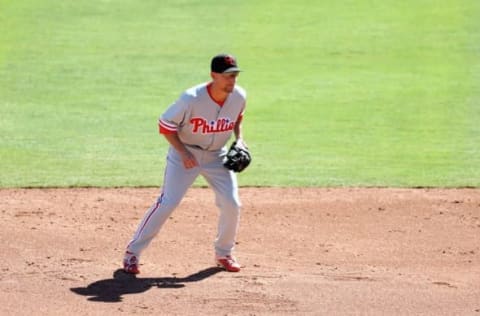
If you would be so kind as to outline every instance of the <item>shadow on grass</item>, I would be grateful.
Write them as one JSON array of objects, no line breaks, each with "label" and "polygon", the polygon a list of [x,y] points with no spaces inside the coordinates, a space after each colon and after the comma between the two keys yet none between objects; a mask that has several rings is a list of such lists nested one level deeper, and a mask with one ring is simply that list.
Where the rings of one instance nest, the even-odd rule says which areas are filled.
[{"label": "shadow on grass", "polygon": [[153,287],[162,288],[169,288],[174,289],[184,287],[187,282],[199,282],[224,270],[215,267],[211,267],[200,271],[184,278],[171,277],[149,278],[137,278],[137,276],[125,273],[122,269],[119,269],[114,272],[112,279],[108,279],[100,280],[90,284],[86,287],[71,288],[70,290],[78,295],[89,296],[88,301],[109,302],[122,302],[122,295],[130,294],[141,293],[146,291]]}]

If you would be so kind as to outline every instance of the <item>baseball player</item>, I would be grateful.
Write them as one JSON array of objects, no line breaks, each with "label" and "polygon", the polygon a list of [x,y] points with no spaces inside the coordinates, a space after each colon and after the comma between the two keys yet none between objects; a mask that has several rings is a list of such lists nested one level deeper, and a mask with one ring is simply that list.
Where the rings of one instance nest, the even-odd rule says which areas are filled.
[{"label": "baseball player", "polygon": [[223,166],[222,161],[227,152],[226,144],[233,133],[237,142],[243,144],[241,124],[246,104],[246,93],[244,89],[235,84],[240,71],[235,58],[228,54],[218,54],[211,61],[211,81],[197,85],[185,91],[159,118],[159,131],[170,144],[168,151],[162,190],[156,201],[145,214],[127,247],[123,261],[124,271],[133,274],[139,273],[139,258],[142,252],[158,233],[163,225],[180,202],[188,189],[199,175],[203,176],[215,193],[216,203],[220,210],[218,231],[214,244],[216,265],[234,273],[240,271],[240,265],[232,254],[234,248],[240,213],[240,204],[236,174]]}]

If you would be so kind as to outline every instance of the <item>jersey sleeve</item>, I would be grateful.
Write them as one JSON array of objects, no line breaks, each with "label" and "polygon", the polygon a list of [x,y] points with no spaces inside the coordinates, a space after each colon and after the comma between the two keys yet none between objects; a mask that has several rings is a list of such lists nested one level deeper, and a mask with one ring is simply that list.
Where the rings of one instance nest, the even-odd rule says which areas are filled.
[{"label": "jersey sleeve", "polygon": [[162,134],[171,134],[176,133],[178,129],[176,125],[172,124],[167,121],[165,121],[160,118],[159,117],[158,123],[159,129],[159,133]]},{"label": "jersey sleeve", "polygon": [[166,111],[162,114],[158,120],[159,132],[162,134],[169,134],[176,133],[184,124],[184,120],[186,116],[187,106],[188,102],[186,100],[186,96],[182,95],[178,100],[168,107]]},{"label": "jersey sleeve", "polygon": [[242,108],[237,118],[237,121],[240,123],[242,121],[246,108],[246,101],[247,95],[245,90],[239,86],[237,84],[236,89],[237,87],[237,91],[243,100],[243,103]]},{"label": "jersey sleeve", "polygon": [[238,116],[237,121],[241,122],[241,121],[243,118],[245,111],[245,103],[244,105]]}]

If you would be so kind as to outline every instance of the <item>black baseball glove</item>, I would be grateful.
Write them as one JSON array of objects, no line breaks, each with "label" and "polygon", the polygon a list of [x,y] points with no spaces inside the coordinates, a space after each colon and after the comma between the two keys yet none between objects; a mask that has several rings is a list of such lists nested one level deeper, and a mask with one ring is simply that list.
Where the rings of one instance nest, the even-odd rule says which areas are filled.
[{"label": "black baseball glove", "polygon": [[233,142],[228,151],[226,156],[224,157],[223,164],[226,168],[235,172],[241,172],[250,164],[251,160],[251,155],[248,149],[241,140],[240,142]]}]

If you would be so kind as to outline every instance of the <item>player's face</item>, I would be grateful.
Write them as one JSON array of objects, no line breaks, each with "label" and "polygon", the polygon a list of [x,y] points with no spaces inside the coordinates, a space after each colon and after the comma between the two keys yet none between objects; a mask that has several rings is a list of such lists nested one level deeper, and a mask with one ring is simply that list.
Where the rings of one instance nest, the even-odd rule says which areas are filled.
[{"label": "player's face", "polygon": [[219,88],[223,91],[227,93],[231,93],[234,89],[239,72],[229,72],[231,73],[227,73],[215,74],[215,75],[214,79]]}]

